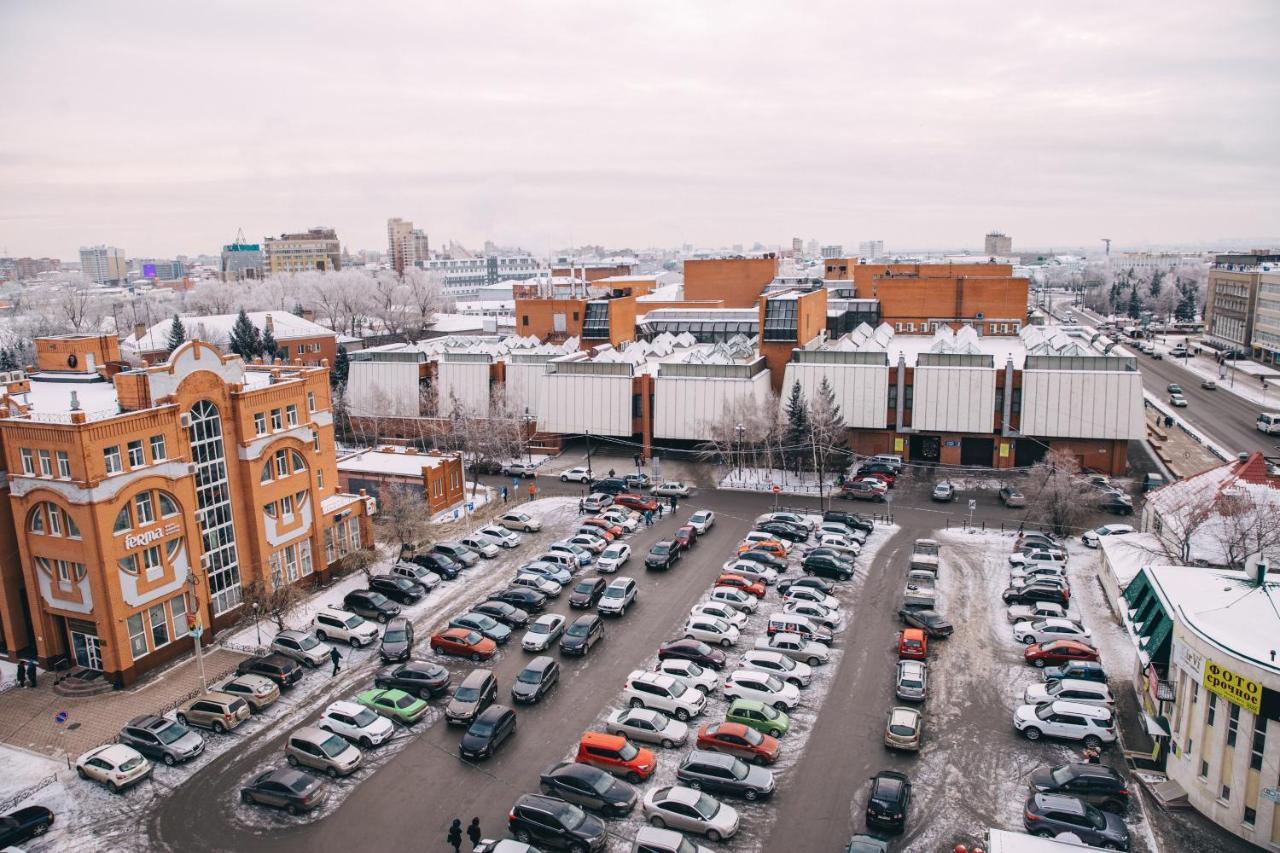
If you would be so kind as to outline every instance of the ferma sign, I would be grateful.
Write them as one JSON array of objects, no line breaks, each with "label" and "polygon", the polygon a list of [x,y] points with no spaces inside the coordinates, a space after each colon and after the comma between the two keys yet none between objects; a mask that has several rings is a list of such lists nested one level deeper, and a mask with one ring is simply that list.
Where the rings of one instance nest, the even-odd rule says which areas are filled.
[{"label": "ferma sign", "polygon": [[1242,677],[1206,658],[1204,666],[1204,683],[1207,689],[1226,700],[1243,708],[1256,716],[1260,711],[1262,688],[1260,684]]}]

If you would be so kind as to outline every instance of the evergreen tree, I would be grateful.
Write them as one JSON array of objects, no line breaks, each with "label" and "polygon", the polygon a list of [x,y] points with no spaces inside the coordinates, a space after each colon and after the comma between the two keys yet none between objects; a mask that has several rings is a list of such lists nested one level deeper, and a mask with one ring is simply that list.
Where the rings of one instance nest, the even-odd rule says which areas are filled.
[{"label": "evergreen tree", "polygon": [[270,327],[266,327],[262,332],[260,339],[261,353],[266,360],[272,360],[277,357],[283,358],[287,357],[287,351],[281,356],[281,347],[275,339]]},{"label": "evergreen tree", "polygon": [[345,387],[348,377],[350,360],[346,347],[342,345],[338,345],[335,361],[331,371],[331,381],[335,386],[340,385]]},{"label": "evergreen tree", "polygon": [[1130,291],[1127,310],[1128,316],[1134,319],[1139,319],[1141,315],[1142,305],[1141,299],[1138,293],[1138,289],[1136,285],[1131,286]]},{"label": "evergreen tree", "polygon": [[809,432],[813,446],[811,456],[815,462],[821,475],[844,472],[852,461],[847,449],[847,430],[841,410],[828,379],[824,377],[808,408],[807,416]]},{"label": "evergreen tree", "polygon": [[1165,273],[1161,270],[1157,269],[1153,271],[1150,283],[1150,297],[1154,301],[1160,294]]},{"label": "evergreen tree", "polygon": [[304,309],[302,303],[296,303],[292,310],[292,312],[295,316],[302,317],[304,316]]},{"label": "evergreen tree", "polygon": [[237,354],[248,362],[261,353],[261,339],[258,331],[249,319],[245,310],[242,307],[230,333],[228,347],[232,353]]},{"label": "evergreen tree", "polygon": [[808,450],[810,430],[807,407],[799,382],[793,384],[786,406],[787,422],[784,440],[785,454],[792,462],[792,466],[798,473],[803,466]]},{"label": "evergreen tree", "polygon": [[13,351],[7,347],[0,350],[0,370],[9,371],[16,370],[19,368],[17,359]]},{"label": "evergreen tree", "polygon": [[178,314],[174,313],[169,332],[167,345],[170,352],[174,351],[183,343],[187,340],[187,334],[184,326]]},{"label": "evergreen tree", "polygon": [[1175,319],[1184,322],[1191,322],[1195,320],[1198,308],[1196,289],[1193,283],[1179,280],[1177,285],[1180,292],[1180,296],[1175,308]]}]

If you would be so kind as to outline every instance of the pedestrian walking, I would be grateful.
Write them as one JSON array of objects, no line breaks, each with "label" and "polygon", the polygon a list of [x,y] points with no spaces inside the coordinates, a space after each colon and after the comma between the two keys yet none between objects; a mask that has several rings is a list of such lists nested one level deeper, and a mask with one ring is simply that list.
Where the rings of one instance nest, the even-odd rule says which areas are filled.
[{"label": "pedestrian walking", "polygon": [[467,836],[474,847],[478,846],[482,838],[478,816],[473,818],[467,829]]},{"label": "pedestrian walking", "polygon": [[653,514],[651,510],[646,510],[644,514],[644,519],[647,527],[651,527],[653,522]]},{"label": "pedestrian walking", "polygon": [[664,504],[660,502],[657,505],[657,510],[658,518],[662,520],[664,513]]},{"label": "pedestrian walking", "polygon": [[38,678],[36,662],[33,660],[28,660],[27,665],[27,679],[31,688],[36,688],[38,685]]},{"label": "pedestrian walking", "polygon": [[336,675],[339,670],[339,665],[340,655],[335,647],[331,647],[330,654],[329,656],[333,666],[332,675]]},{"label": "pedestrian walking", "polygon": [[448,844],[452,846],[454,853],[460,853],[460,849],[462,837],[461,823],[459,819],[455,818],[452,823],[448,831],[447,838]]},{"label": "pedestrian walking", "polygon": [[19,660],[16,669],[16,679],[17,687],[22,688],[26,687],[26,676],[25,661]]},{"label": "pedestrian walking", "polygon": [[578,506],[578,511],[580,515],[585,514],[585,500],[582,498],[580,498]]},{"label": "pedestrian walking", "polygon": [[678,507],[678,499],[676,495],[672,495],[670,499],[670,503],[671,511],[674,515]]},{"label": "pedestrian walking", "polygon": [[508,491],[507,487],[503,486],[501,490],[501,499],[504,504],[507,503],[508,497]]}]

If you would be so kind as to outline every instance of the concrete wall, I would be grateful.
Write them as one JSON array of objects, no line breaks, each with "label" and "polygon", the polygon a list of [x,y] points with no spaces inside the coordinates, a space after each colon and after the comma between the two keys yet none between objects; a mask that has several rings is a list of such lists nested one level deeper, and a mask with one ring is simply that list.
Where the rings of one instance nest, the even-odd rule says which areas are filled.
[{"label": "concrete wall", "polygon": [[657,377],[654,382],[653,437],[659,439],[705,440],[709,434],[708,425],[715,423],[734,412],[766,405],[770,387],[770,379],[767,372],[762,372],[749,379],[686,377]]},{"label": "concrete wall", "polygon": [[465,411],[483,417],[488,415],[490,407],[490,363],[483,361],[471,361],[461,362],[442,360],[438,363],[436,387],[438,412],[447,417],[452,412],[455,400]]},{"label": "concrete wall", "polygon": [[991,433],[995,423],[995,369],[960,367],[916,367],[914,371],[912,421],[914,428],[919,431],[942,431],[976,433]]},{"label": "concrete wall", "polygon": [[595,375],[567,374],[549,374],[544,378],[542,401],[538,411],[538,431],[543,432],[580,434],[587,430],[596,435],[629,436],[633,435],[632,406],[632,377],[628,375]]},{"label": "concrete wall", "polygon": [[888,411],[888,389],[891,375],[889,366],[823,364],[819,363],[793,363],[786,364],[780,404],[784,405],[793,385],[798,381],[807,401],[818,390],[824,377],[828,379],[847,426],[854,428],[883,429],[892,425],[892,415]]},{"label": "concrete wall", "polygon": [[1046,437],[1141,440],[1146,436],[1141,375],[1136,372],[1073,371],[1032,370],[1023,372],[1020,430],[1025,435]]},{"label": "concrete wall", "polygon": [[408,417],[416,417],[419,412],[419,364],[412,362],[351,361],[346,393],[349,410],[354,415],[370,415]]}]

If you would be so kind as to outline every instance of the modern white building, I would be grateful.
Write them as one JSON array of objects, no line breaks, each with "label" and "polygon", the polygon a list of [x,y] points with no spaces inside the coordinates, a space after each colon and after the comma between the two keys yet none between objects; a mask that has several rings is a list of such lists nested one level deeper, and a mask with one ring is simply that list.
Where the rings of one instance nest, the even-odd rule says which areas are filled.
[{"label": "modern white building", "polygon": [[88,279],[99,285],[116,285],[125,283],[127,276],[127,262],[123,250],[110,246],[101,245],[92,247],[80,247],[80,258],[82,273]]}]

